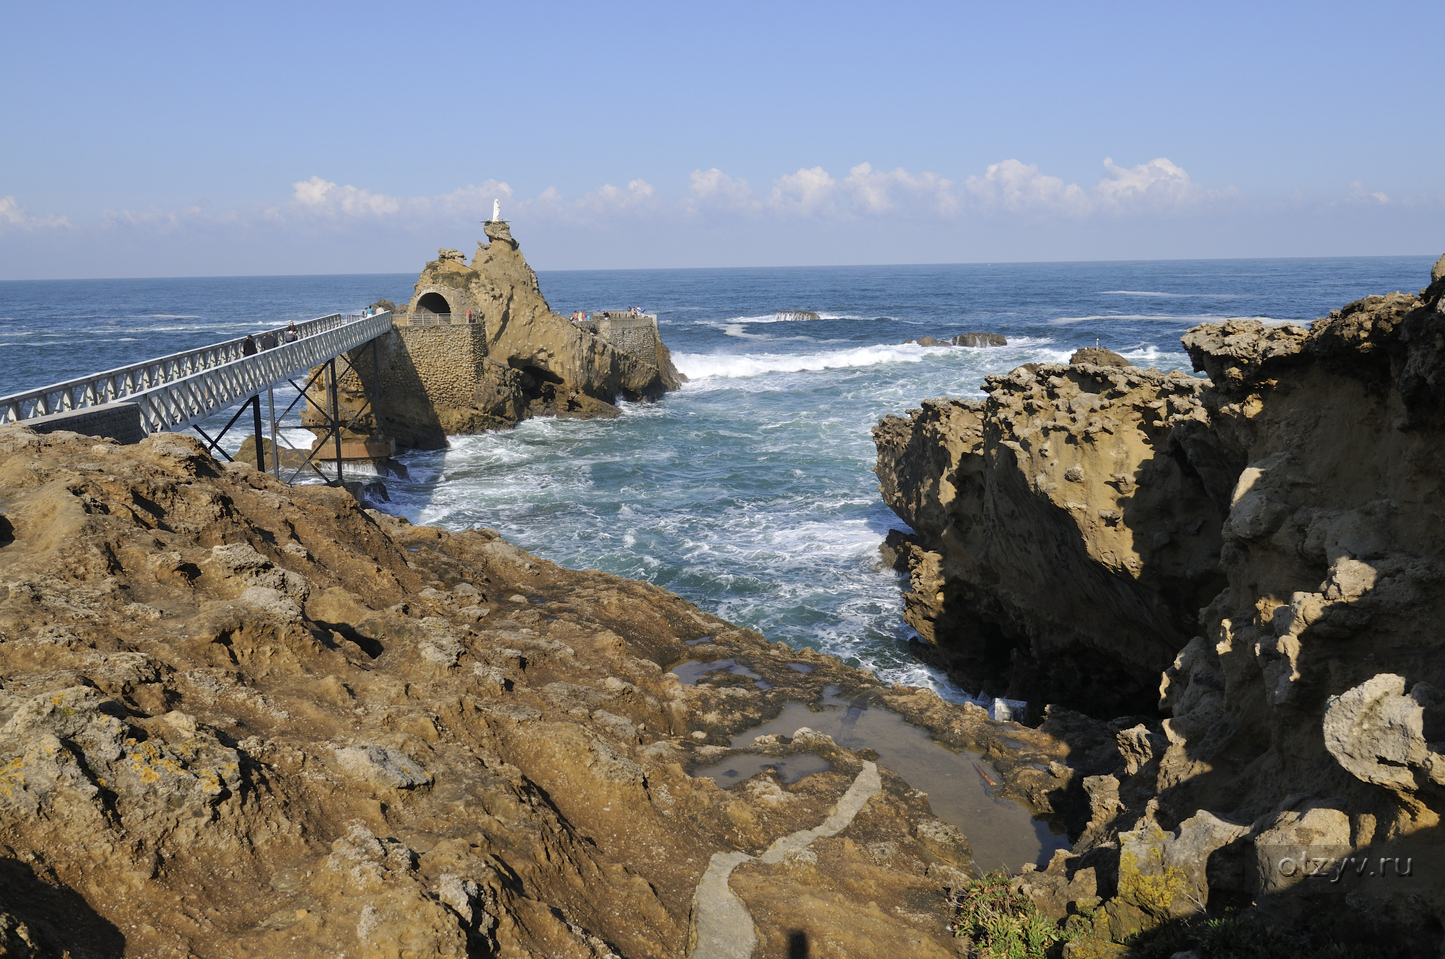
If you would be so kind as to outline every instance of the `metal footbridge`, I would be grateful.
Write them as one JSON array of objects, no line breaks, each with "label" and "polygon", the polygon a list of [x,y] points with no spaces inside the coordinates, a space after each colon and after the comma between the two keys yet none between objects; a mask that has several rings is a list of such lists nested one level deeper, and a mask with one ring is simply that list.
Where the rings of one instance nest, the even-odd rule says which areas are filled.
[{"label": "metal footbridge", "polygon": [[[130,442],[156,432],[195,429],[218,451],[219,436],[212,440],[197,423],[240,402],[254,408],[258,453],[261,445],[260,398],[278,384],[290,382],[303,398],[314,381],[325,373],[330,410],[320,409],[336,439],[339,480],[340,438],[336,398],[336,359],[382,336],[394,328],[390,311],[366,316],[327,315],[296,325],[294,341],[286,341],[287,328],[265,331],[0,398],[0,425],[22,423],[40,430],[72,429],[78,432],[102,432]],[[86,426],[124,422],[120,430],[91,430]],[[311,370],[316,371],[303,387],[291,382]],[[276,429],[273,401],[271,419],[274,450]],[[135,414],[139,413],[139,435],[135,435]],[[277,345],[260,349],[268,341]]]}]

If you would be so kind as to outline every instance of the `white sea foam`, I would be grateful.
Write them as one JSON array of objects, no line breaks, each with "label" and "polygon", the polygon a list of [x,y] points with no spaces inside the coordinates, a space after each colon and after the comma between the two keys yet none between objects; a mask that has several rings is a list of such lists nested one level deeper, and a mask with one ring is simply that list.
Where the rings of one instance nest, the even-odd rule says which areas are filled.
[{"label": "white sea foam", "polygon": [[1179,298],[1198,298],[1221,299],[1246,298],[1253,294],[1196,293],[1182,293],[1151,291],[1109,290],[1099,291],[1099,295],[1145,296],[1150,297]]},{"label": "white sea foam", "polygon": [[1059,317],[1049,321],[1053,325],[1067,325],[1095,321],[1165,321],[1198,323],[1224,320],[1229,317],[1223,314],[1096,314],[1092,315]]},{"label": "white sea foam", "polygon": [[783,316],[776,314],[770,314],[754,316],[742,316],[729,319],[727,323],[769,324],[776,323],[801,323],[844,320],[851,321],[868,321],[893,319],[889,317],[880,317],[812,311],[817,313],[817,319],[801,317],[795,314]]},{"label": "white sea foam", "polygon": [[866,367],[890,363],[917,363],[928,355],[951,350],[947,347],[922,347],[910,345],[879,345],[812,353],[707,354],[674,354],[674,361],[680,371],[694,381],[715,378],[745,378],[773,372],[797,372]]}]

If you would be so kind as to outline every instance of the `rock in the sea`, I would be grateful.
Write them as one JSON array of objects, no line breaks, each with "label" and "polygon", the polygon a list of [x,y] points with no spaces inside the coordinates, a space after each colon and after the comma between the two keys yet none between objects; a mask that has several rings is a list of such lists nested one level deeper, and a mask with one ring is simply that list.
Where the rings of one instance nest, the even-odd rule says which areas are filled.
[{"label": "rock in the sea", "polygon": [[1129,361],[1120,355],[1109,350],[1101,348],[1082,347],[1076,350],[1071,356],[1069,362],[1070,366],[1089,365],[1107,367],[1128,367],[1132,365]]},{"label": "rock in the sea", "polygon": [[[484,225],[490,242],[479,247],[470,264],[458,250],[444,250],[422,270],[407,308],[396,313],[396,328],[377,342],[377,369],[373,369],[371,346],[352,353],[353,368],[338,379],[339,399],[347,426],[345,442],[383,435],[407,447],[443,447],[448,435],[508,427],[530,416],[591,417],[618,415],[617,400],[654,400],[683,383],[652,317],[606,313],[604,322],[583,326],[553,312],[543,295],[536,276],[504,222]],[[312,386],[318,409],[326,409],[325,383]],[[308,408],[302,422],[320,428],[323,417]],[[380,393],[379,410],[369,408],[370,398]]]},{"label": "rock in the sea", "polygon": [[951,344],[957,346],[978,348],[987,347],[1000,347],[1008,345],[1007,339],[1002,334],[983,332],[969,332],[955,335],[950,340]]},{"label": "rock in the sea", "polygon": [[819,313],[811,311],[778,311],[775,318],[780,321],[811,321],[820,319]]}]

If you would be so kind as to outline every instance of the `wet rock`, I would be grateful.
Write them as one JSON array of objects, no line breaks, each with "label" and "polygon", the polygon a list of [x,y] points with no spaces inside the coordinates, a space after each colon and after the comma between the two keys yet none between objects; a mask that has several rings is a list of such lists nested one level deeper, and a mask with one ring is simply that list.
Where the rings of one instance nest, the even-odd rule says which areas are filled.
[{"label": "wet rock", "polygon": [[983,332],[971,332],[954,335],[949,342],[956,346],[977,348],[992,347],[1000,347],[1008,345],[1006,337],[1000,334]]}]

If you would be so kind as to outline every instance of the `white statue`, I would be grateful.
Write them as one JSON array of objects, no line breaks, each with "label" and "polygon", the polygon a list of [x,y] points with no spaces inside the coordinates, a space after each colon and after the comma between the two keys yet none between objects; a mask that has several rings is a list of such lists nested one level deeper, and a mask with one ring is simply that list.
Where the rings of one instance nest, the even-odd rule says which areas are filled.
[{"label": "white statue", "polygon": [[493,213],[492,218],[492,222],[498,222],[501,220],[500,211],[500,203],[499,199],[494,199]]}]

